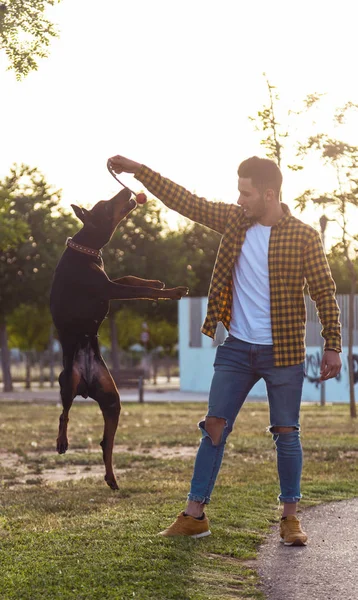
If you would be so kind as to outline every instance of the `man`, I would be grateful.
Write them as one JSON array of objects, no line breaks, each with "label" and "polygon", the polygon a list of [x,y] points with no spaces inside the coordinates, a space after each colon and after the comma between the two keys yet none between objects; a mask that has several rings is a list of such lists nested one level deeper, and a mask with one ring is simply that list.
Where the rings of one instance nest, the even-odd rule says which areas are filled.
[{"label": "man", "polygon": [[199,425],[202,433],[186,508],[171,526],[161,533],[165,536],[181,535],[202,537],[210,534],[209,524],[203,508],[208,504],[220,467],[226,441],[241,407],[254,384],[263,377],[266,382],[270,412],[270,428],[277,450],[277,463],[283,509],[280,525],[281,541],[287,545],[306,545],[307,538],[296,515],[297,502],[301,499],[300,485],[302,468],[299,416],[304,375],[306,317],[303,290],[307,282],[311,298],[315,301],[325,343],[321,367],[321,381],[336,377],[341,370],[341,339],[338,307],[335,297],[335,287],[318,232],[291,215],[288,207],[279,200],[283,174],[272,160],[252,157],[241,163],[238,169],[238,205],[219,202],[210,202],[191,193],[143,165],[120,156],[110,158],[114,172],[131,172],[153,194],[177,212],[220,233],[222,237],[209,291],[207,315],[202,328],[203,333],[214,338],[217,324],[221,320],[230,334],[217,350],[207,416]]}]

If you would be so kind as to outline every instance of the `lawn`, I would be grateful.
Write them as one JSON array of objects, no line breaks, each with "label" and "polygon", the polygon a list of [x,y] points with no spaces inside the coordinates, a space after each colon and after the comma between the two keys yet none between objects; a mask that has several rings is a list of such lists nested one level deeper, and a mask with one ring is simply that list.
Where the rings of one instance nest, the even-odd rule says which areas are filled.
[{"label": "lawn", "polygon": [[[265,432],[267,424],[267,405],[248,403],[244,406],[228,443],[223,465],[208,513],[213,535],[201,540],[160,538],[156,533],[169,524],[184,505],[196,450],[200,437],[196,424],[205,413],[204,404],[124,404],[116,439],[115,468],[120,488],[119,492],[113,492],[104,484],[102,460],[99,444],[102,432],[102,416],[95,403],[75,403],[71,411],[69,429],[70,451],[64,456],[56,455],[54,448],[60,409],[54,405],[2,403],[0,407],[0,600],[129,600],[163,600],[262,599],[255,567],[257,550],[272,524],[279,521],[276,497],[279,491],[275,463],[275,452],[271,436]],[[358,495],[358,422],[350,420],[348,406],[323,406],[303,406],[301,422],[305,462],[302,490],[304,495],[301,507]]]}]

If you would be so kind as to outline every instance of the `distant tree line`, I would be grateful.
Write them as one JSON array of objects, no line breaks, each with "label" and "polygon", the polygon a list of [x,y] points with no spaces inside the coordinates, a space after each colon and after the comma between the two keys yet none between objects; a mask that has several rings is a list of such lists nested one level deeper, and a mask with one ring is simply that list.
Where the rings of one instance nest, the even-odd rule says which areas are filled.
[{"label": "distant tree line", "polygon": [[[3,381],[5,390],[11,390],[12,384],[9,355],[9,347],[19,348],[28,358],[27,367],[29,372],[32,351],[44,352],[51,342],[51,319],[49,311],[49,295],[53,273],[64,248],[67,237],[71,236],[81,227],[81,223],[61,205],[60,192],[52,189],[38,170],[22,165],[14,165],[8,175],[0,184],[0,341]],[[218,234],[192,223],[182,221],[178,230],[170,232],[165,221],[165,211],[157,201],[152,200],[131,213],[130,217],[120,224],[110,243],[104,250],[104,258],[107,274],[114,279],[129,274],[165,281],[166,286],[189,285],[191,295],[202,296],[207,294],[213,265],[219,241]],[[140,342],[144,322],[147,326],[149,338],[144,345],[148,351],[159,346],[166,355],[172,353],[178,340],[177,325],[177,303],[170,301],[155,303],[148,301],[137,301],[125,302],[113,301],[109,317],[100,330],[101,344],[112,349],[112,360],[115,366],[118,359],[118,348],[127,349],[133,344]]]}]

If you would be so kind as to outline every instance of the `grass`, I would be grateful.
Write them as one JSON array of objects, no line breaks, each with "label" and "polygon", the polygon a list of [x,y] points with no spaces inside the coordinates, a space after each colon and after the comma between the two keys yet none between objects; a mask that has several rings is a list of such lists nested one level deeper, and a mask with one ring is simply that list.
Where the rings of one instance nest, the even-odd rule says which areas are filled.
[{"label": "grass", "polygon": [[[121,491],[113,493],[103,482],[102,460],[98,444],[102,434],[102,418],[96,404],[75,404],[70,415],[69,434],[71,451],[63,457],[53,452],[60,409],[53,405],[2,403],[0,427],[0,599],[5,600],[107,600],[177,600],[262,599],[254,561],[259,546],[272,524],[280,520],[276,499],[278,488],[273,441],[265,431],[268,416],[266,404],[245,404],[228,442],[227,450],[209,511],[213,535],[201,540],[160,538],[155,534],[170,523],[183,506],[192,472],[193,459],[200,435],[195,425],[205,413],[204,404],[124,404],[118,433],[115,463]],[[348,407],[340,405],[323,407],[309,405],[302,409],[302,436],[305,453],[302,507],[358,495],[358,424],[349,418]],[[69,479],[55,483],[50,480],[56,473]],[[72,479],[77,472],[86,478]]]}]

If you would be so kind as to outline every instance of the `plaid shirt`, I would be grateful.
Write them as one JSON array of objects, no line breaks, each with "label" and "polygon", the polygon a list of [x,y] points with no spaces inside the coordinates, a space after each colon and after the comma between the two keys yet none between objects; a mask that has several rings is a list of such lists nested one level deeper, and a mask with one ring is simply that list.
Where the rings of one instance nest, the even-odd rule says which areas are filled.
[{"label": "plaid shirt", "polygon": [[[322,328],[321,334],[325,340],[324,348],[341,352],[341,332],[339,318],[339,309],[335,297],[335,286],[319,234],[315,229],[292,216],[287,206],[282,204],[284,214],[271,230],[268,259],[270,288],[271,314],[271,323],[275,366],[289,366],[305,361],[305,339],[306,313],[303,290],[307,282],[310,296],[315,303]],[[246,232],[253,224],[253,220],[245,216],[244,212],[238,205],[208,201],[193,194],[143,165],[135,176],[149,191],[163,202],[168,207],[188,218],[220,233],[222,237],[213,272],[209,291],[207,314],[201,332],[214,338],[218,321],[221,321],[228,331],[230,326],[232,297],[232,270],[244,243]]]}]

